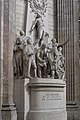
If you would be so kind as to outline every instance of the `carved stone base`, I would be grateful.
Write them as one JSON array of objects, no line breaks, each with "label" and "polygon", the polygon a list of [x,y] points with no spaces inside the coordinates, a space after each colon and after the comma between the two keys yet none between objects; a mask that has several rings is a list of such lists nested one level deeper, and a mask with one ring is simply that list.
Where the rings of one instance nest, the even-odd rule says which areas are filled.
[{"label": "carved stone base", "polygon": [[27,85],[29,83],[29,79],[25,78],[27,79],[23,79],[22,77],[17,77],[19,78],[15,78],[14,81],[14,101],[16,105],[17,111],[17,120],[27,120],[27,114],[29,110],[29,95]]},{"label": "carved stone base", "polygon": [[73,101],[71,102],[67,102],[67,116],[68,120],[80,120],[80,114],[78,113],[80,113],[79,109],[79,105],[75,102],[77,101]]},{"label": "carved stone base", "polygon": [[66,104],[66,85],[65,81],[57,79],[33,79],[32,81],[31,79],[28,85],[29,87],[30,103],[30,109],[28,114],[29,120],[54,120],[52,119],[57,120],[67,120]]},{"label": "carved stone base", "polygon": [[45,111],[37,111],[39,112],[35,111],[30,111],[29,114],[29,120],[67,120],[67,116],[65,111],[60,111],[62,110],[58,111],[51,111],[53,110],[48,111],[44,110]]},{"label": "carved stone base", "polygon": [[2,120],[17,120],[17,112],[15,106],[14,108],[14,104],[11,105],[5,104],[2,106]]}]

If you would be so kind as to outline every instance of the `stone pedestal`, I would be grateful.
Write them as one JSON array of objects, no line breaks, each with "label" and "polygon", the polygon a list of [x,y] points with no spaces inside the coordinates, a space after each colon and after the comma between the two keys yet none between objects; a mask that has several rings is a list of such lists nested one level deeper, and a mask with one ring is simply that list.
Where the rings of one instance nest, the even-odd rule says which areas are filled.
[{"label": "stone pedestal", "polygon": [[67,120],[66,105],[66,85],[65,81],[56,79],[52,80],[54,79],[36,79],[34,80],[30,80],[29,85],[28,83],[29,88],[30,102],[30,109],[28,114],[29,120],[54,120],[52,119],[57,120]]},{"label": "stone pedestal", "polygon": [[17,120],[27,120],[27,114],[29,110],[29,97],[27,85],[29,83],[29,79],[24,79],[21,77],[17,78],[15,78],[14,81],[14,100],[17,110],[17,115],[18,113],[17,118]]}]

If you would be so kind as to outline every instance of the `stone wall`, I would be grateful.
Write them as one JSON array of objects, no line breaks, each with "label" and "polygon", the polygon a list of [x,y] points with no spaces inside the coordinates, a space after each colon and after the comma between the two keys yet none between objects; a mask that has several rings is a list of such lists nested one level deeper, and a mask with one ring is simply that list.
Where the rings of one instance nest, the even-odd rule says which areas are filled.
[{"label": "stone wall", "polygon": [[25,25],[26,27],[27,14],[27,0],[16,0],[16,32],[17,34],[20,30],[24,30],[24,32],[26,28]]},{"label": "stone wall", "polygon": [[2,69],[3,61],[3,0],[0,0],[0,120],[2,119],[1,115],[2,101],[2,92],[3,94],[2,89],[3,87],[2,86],[3,72],[3,67]]},{"label": "stone wall", "polygon": [[54,1],[52,0],[48,0],[48,29],[50,36],[51,40],[53,38],[54,34],[54,18],[53,20],[54,12]]}]

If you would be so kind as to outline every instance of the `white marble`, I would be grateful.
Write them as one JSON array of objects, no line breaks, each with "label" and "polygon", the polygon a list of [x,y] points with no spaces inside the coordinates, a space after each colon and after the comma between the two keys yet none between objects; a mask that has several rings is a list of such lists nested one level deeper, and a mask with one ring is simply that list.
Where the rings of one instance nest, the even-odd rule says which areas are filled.
[{"label": "white marble", "polygon": [[53,117],[56,120],[67,120],[66,104],[66,85],[65,81],[56,79],[39,79],[41,78],[37,79],[30,80],[29,85],[28,83],[30,94],[29,93],[30,97],[30,105],[29,116],[29,120],[53,120]]}]

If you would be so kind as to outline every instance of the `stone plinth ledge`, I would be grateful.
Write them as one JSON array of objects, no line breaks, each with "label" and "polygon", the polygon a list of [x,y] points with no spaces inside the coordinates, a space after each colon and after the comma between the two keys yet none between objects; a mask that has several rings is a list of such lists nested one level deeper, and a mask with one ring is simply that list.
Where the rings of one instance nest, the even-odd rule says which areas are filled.
[{"label": "stone plinth ledge", "polygon": [[59,86],[63,87],[66,86],[66,81],[64,80],[59,79],[55,79],[43,78],[32,78],[34,79],[30,79],[28,84],[29,88],[31,86]]}]

